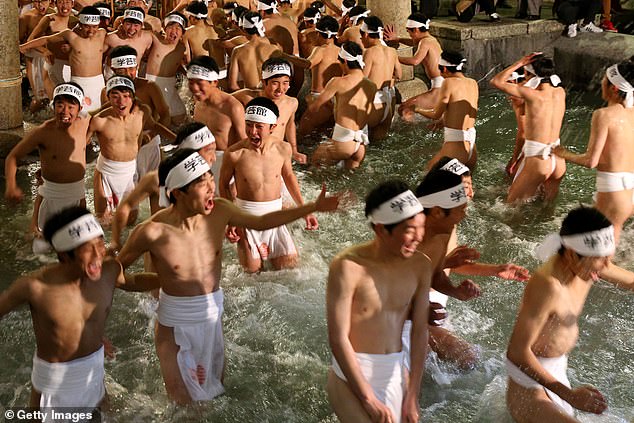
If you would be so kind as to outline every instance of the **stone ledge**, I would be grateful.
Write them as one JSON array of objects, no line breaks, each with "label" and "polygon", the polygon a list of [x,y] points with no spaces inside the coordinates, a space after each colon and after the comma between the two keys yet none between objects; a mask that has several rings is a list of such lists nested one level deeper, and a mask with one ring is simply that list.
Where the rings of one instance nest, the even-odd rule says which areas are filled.
[{"label": "stone ledge", "polygon": [[396,87],[400,93],[403,102],[408,99],[427,91],[428,89],[427,85],[421,80],[417,78],[412,79],[414,80],[405,81],[401,81],[396,83]]},{"label": "stone ledge", "polygon": [[470,24],[465,24],[458,22],[433,21],[430,26],[430,32],[434,37],[455,40],[463,40],[470,39],[472,29]]},{"label": "stone ledge", "polygon": [[541,19],[543,20],[529,21],[528,24],[528,34],[542,33],[549,32],[562,32],[564,28],[563,24],[553,19]]},{"label": "stone ledge", "polygon": [[503,22],[501,23],[490,23],[473,27],[472,32],[472,39],[482,40],[524,35],[528,34],[528,28],[526,22]]}]

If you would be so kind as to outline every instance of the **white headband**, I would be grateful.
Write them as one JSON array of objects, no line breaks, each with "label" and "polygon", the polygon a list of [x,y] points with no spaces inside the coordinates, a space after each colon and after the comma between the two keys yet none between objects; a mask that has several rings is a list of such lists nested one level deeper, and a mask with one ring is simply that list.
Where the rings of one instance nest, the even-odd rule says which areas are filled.
[{"label": "white headband", "polygon": [[362,70],[365,66],[362,55],[354,56],[346,51],[342,46],[339,51],[338,57],[344,60],[349,61],[354,61],[358,62]]},{"label": "white headband", "polygon": [[352,8],[356,6],[356,2],[355,5],[349,8],[342,4],[341,9],[342,13],[342,17],[343,16],[347,15]]},{"label": "white headband", "polygon": [[328,30],[326,30],[316,29],[316,31],[327,36],[327,38],[331,38],[338,35],[338,34],[339,33]]},{"label": "white headband", "polygon": [[104,235],[103,229],[94,216],[88,213],[72,221],[56,231],[52,237],[51,242],[54,249],[58,252],[67,252],[72,250],[91,240]]},{"label": "white headband", "polygon": [[245,121],[249,121],[253,122],[270,124],[272,125],[277,123],[278,118],[273,111],[267,108],[262,106],[253,105],[246,108],[245,113]]},{"label": "white headband", "polygon": [[519,74],[518,72],[514,71],[513,71],[509,78],[506,80],[509,82],[517,81],[519,79],[524,77],[524,74]]},{"label": "white headband", "polygon": [[111,63],[110,67],[113,69],[130,68],[136,68],[137,64],[136,55],[126,55],[122,56],[111,58]]},{"label": "white headband", "polygon": [[554,74],[549,77],[542,77],[536,76],[527,81],[524,86],[531,89],[537,89],[542,82],[549,81],[553,87],[558,87],[561,83],[561,79],[556,75]]},{"label": "white headband", "polygon": [[468,199],[464,187],[461,181],[459,185],[445,190],[420,197],[418,199],[425,208],[440,207],[444,209],[451,209],[467,203]]},{"label": "white headband", "polygon": [[60,95],[68,95],[76,98],[82,105],[84,97],[83,91],[79,88],[73,85],[65,83],[63,83],[54,88],[53,99]]},{"label": "white headband", "polygon": [[174,14],[170,15],[168,15],[164,20],[163,24],[164,28],[168,26],[170,24],[175,22],[178,23],[184,30],[187,26],[187,25],[185,21],[181,16]]},{"label": "white headband", "polygon": [[125,88],[130,89],[135,94],[135,87],[133,82],[129,78],[120,76],[114,76],[107,81],[106,88],[107,95],[112,89],[119,88]]},{"label": "white headband", "polygon": [[454,158],[439,169],[447,171],[460,176],[468,172],[469,172],[469,168],[457,159]]},{"label": "white headband", "polygon": [[124,12],[123,18],[124,20],[129,19],[136,20],[142,23],[144,22],[144,13],[140,11],[131,9],[126,9]]},{"label": "white headband", "polygon": [[361,24],[360,31],[370,34],[379,34],[381,40],[382,38],[383,40],[383,32],[384,28],[379,26],[377,30],[370,30],[365,21]]},{"label": "white headband", "polygon": [[257,8],[258,11],[265,10],[272,10],[272,13],[278,13],[276,1],[269,5],[269,4],[256,0],[256,4]]},{"label": "white headband", "polygon": [[290,77],[292,75],[292,71],[290,65],[286,63],[279,63],[281,64],[276,64],[268,66],[262,71],[262,80],[266,80],[272,77],[285,75]]},{"label": "white headband", "polygon": [[168,199],[171,191],[185,186],[202,175],[210,171],[210,167],[206,160],[197,152],[194,152],[184,160],[170,170],[166,178],[165,185],[165,194]]},{"label": "white headband", "polygon": [[535,254],[540,261],[545,261],[559,250],[562,245],[569,248],[580,255],[588,257],[608,257],[613,255],[615,251],[614,227],[610,226],[599,230],[578,234],[561,236],[555,233],[548,235],[535,250]]},{"label": "white headband", "polygon": [[86,14],[82,14],[80,13],[78,17],[81,24],[90,25],[99,25],[100,23],[101,15]]},{"label": "white headband", "polygon": [[634,107],[634,88],[620,73],[618,69],[618,64],[614,64],[606,69],[606,75],[608,80],[622,92],[626,93],[625,102],[624,104],[626,108],[630,108]]},{"label": "white headband", "polygon": [[180,143],[179,148],[180,149],[190,148],[195,150],[199,150],[204,147],[213,143],[215,143],[215,138],[211,131],[209,130],[207,126],[203,126],[203,127],[184,138],[182,142]]},{"label": "white headband", "polygon": [[260,17],[253,17],[256,19],[255,23],[241,16],[239,26],[243,27],[244,29],[248,29],[255,28],[258,32],[258,34],[263,38],[265,34],[265,30],[264,25]]},{"label": "white headband", "polygon": [[353,17],[350,17],[353,23],[353,25],[357,25],[358,20],[363,17],[368,17],[371,11],[369,10],[367,10],[362,13]]},{"label": "white headband", "polygon": [[199,13],[195,13],[187,11],[185,11],[185,14],[192,17],[199,19],[205,19],[209,16],[208,15],[206,12],[205,14]]},{"label": "white headband", "polygon": [[453,64],[446,60],[441,57],[439,61],[439,65],[441,66],[450,67],[455,67],[457,71],[462,71],[463,67],[467,60],[463,58],[460,62],[459,64]]},{"label": "white headband", "polygon": [[307,22],[311,22],[316,24],[321,17],[321,13],[317,12],[314,17],[308,17],[304,16],[303,20]]},{"label": "white headband", "polygon": [[430,19],[427,19],[424,23],[410,19],[409,18],[406,22],[406,28],[410,29],[419,28],[424,28],[427,30],[429,30],[430,23]]},{"label": "white headband", "polygon": [[193,64],[187,70],[187,79],[198,79],[213,82],[211,81],[216,81],[222,78],[218,73],[205,67]]},{"label": "white headband", "polygon": [[537,76],[537,75],[531,63],[524,65],[524,70],[532,74]]},{"label": "white headband", "polygon": [[101,7],[96,8],[99,10],[100,14],[101,17],[106,18],[111,18],[111,11],[109,8]]},{"label": "white headband", "polygon": [[423,211],[423,207],[412,192],[411,189],[403,192],[391,199],[383,203],[368,216],[369,220],[374,224],[379,224],[388,225],[400,222],[410,218]]}]

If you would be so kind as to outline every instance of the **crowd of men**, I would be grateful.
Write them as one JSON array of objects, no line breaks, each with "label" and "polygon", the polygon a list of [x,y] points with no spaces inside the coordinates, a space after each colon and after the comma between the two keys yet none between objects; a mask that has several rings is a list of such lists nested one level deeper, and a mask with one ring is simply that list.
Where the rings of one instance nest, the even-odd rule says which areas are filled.
[{"label": "crowd of men", "polygon": [[[571,387],[566,375],[566,357],[577,342],[577,323],[588,291],[598,277],[634,291],[634,274],[611,263],[624,222],[634,213],[634,64],[628,60],[607,68],[601,91],[607,106],[594,112],[587,152],[578,155],[560,145],[559,136],[565,112],[565,93],[551,59],[538,52],[526,55],[493,77],[491,85],[509,95],[518,125],[516,144],[506,171],[513,177],[506,200],[513,205],[539,197],[548,202],[556,197],[568,162],[598,169],[595,208],[582,207],[569,212],[558,235],[550,236],[539,251],[545,263],[533,272],[514,264],[481,264],[477,250],[458,244],[457,229],[474,194],[471,177],[477,166],[476,129],[479,92],[477,81],[466,76],[467,59],[457,52],[445,51],[429,31],[431,20],[418,12],[393,25],[404,26],[410,38],[399,38],[395,29],[354,2],[257,0],[253,3],[180,2],[162,21],[148,14],[149,5],[142,0],[130,0],[119,18],[106,2],[73,9],[72,0],[57,0],[54,10],[43,0],[21,16],[19,33],[35,109],[50,106],[54,116],[29,132],[5,159],[5,199],[17,202],[24,196],[15,179],[21,158],[38,149],[42,175],[30,226],[36,252],[55,251],[60,261],[23,276],[0,294],[0,318],[24,303],[31,307],[37,347],[33,365],[31,407],[98,407],[105,398],[103,335],[115,288],[142,292],[159,289],[155,343],[167,396],[178,404],[210,400],[224,392],[223,292],[220,286],[223,239],[237,244],[238,258],[245,272],[260,272],[268,260],[274,269],[292,268],[298,264],[298,250],[285,224],[304,216],[308,231],[320,227],[314,213],[337,210],[342,194],[327,196],[325,185],[316,201],[305,204],[292,163],[358,168],[373,145],[388,136],[395,113],[404,120],[420,122],[419,114],[443,127],[444,143],[425,166],[427,173],[414,192],[400,180],[381,183],[366,196],[365,211],[375,238],[340,252],[331,264],[326,293],[328,334],[333,356],[327,389],[332,408],[342,422],[418,422],[422,376],[428,349],[465,371],[478,364],[478,349],[455,334],[445,322],[448,296],[464,301],[480,296],[480,287],[469,279],[453,285],[450,274],[493,276],[527,283],[508,351],[508,410],[517,421],[573,421],[572,408],[601,414],[608,403],[595,387]],[[398,105],[395,84],[402,76],[401,65],[421,65],[430,81],[429,90]],[[85,208],[86,147],[95,139],[100,149],[93,177],[94,215]],[[298,140],[316,131],[328,131],[328,139],[316,145],[310,157],[299,150]],[[134,227],[125,241],[123,228],[136,223],[139,203],[149,197],[152,216]],[[301,117],[298,96],[306,75],[311,88]],[[146,272],[131,274],[124,271],[143,255]],[[402,43],[415,47],[412,57],[398,56],[394,47]],[[111,227],[110,249],[105,248],[103,227]]]}]

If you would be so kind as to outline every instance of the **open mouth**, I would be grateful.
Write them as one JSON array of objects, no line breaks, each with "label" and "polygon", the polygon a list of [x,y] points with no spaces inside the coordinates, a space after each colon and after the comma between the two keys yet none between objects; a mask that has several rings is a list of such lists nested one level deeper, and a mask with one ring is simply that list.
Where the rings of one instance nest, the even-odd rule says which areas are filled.
[{"label": "open mouth", "polygon": [[63,123],[71,123],[71,116],[60,116],[60,121]]},{"label": "open mouth", "polygon": [[214,202],[213,197],[210,197],[205,203],[205,210],[208,211],[212,210],[214,206]]},{"label": "open mouth", "polygon": [[86,273],[88,277],[92,279],[96,279],[100,277],[102,268],[101,261],[97,262],[90,262],[86,268]]}]

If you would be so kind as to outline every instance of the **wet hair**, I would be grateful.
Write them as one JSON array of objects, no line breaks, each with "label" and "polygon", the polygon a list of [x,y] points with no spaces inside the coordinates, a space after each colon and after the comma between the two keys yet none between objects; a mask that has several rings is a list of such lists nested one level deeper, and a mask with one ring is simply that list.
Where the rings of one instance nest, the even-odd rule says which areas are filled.
[{"label": "wet hair", "polygon": [[553,59],[547,57],[543,55],[538,55],[532,60],[531,64],[537,75],[535,76],[544,77],[549,77],[555,73],[555,67]]},{"label": "wet hair", "polygon": [[135,48],[134,48],[129,45],[121,45],[113,48],[110,52],[110,59],[114,58],[124,56],[132,55],[137,56],[137,52]]},{"label": "wet hair", "polygon": [[[267,68],[271,66],[280,65],[288,65],[291,69],[291,74],[293,69],[290,63],[285,59],[278,57],[272,57],[263,62],[261,69],[263,71]],[[286,75],[275,75],[271,78],[275,77],[284,76]],[[265,82],[267,81],[266,79]]]},{"label": "wet hair", "polygon": [[[560,236],[573,235],[598,230],[611,226],[612,224],[606,216],[596,208],[592,207],[581,206],[570,211],[567,216],[563,219],[559,234]],[[565,249],[562,245],[558,251],[559,255],[563,255]]]},{"label": "wet hair", "polygon": [[[50,245],[52,242],[52,238],[59,229],[73,221],[91,212],[86,207],[78,206],[70,206],[72,207],[65,208],[49,217],[46,221],[42,230],[44,238]],[[74,250],[69,251],[63,253],[67,254],[72,260],[74,257]],[[58,258],[61,258],[58,252]]]},{"label": "wet hair", "polygon": [[[341,47],[342,48],[351,55],[356,56],[362,55],[363,51],[361,47],[357,43],[350,41],[346,41],[348,42],[343,43]],[[348,61],[341,58],[337,59],[342,63],[346,63],[349,69],[362,69],[361,65],[356,61]]]},{"label": "wet hair", "polygon": [[[141,12],[145,18],[145,13],[144,9],[138,6],[131,6],[133,7],[128,7],[124,10],[133,10]],[[137,24],[143,25],[143,23],[138,21],[138,20],[130,18],[126,18],[128,19],[124,19],[124,21],[130,21]]]},{"label": "wet hair", "polygon": [[[430,172],[432,171],[439,170],[453,159],[452,157],[444,156],[443,156],[430,168]],[[471,172],[472,171],[468,170],[462,175],[458,175],[461,176],[471,176]]]},{"label": "wet hair", "polygon": [[270,110],[279,118],[279,109],[277,105],[270,99],[265,97],[255,97],[250,101],[246,104],[245,109],[251,106],[259,106],[264,107]]},{"label": "wet hair", "polygon": [[79,14],[100,16],[102,14],[96,6],[90,5],[92,6],[87,6],[83,7],[79,13]]},{"label": "wet hair", "polygon": [[[316,25],[316,29],[323,31],[328,31],[336,33],[339,31],[339,24],[337,20],[333,17],[328,15],[323,15],[319,20]],[[319,33],[320,36],[324,38],[330,38],[325,34]]]},{"label": "wet hair", "polygon": [[355,6],[356,6],[357,2],[356,0],[343,0],[342,5],[346,7],[347,8],[351,8]]},{"label": "wet hair", "polygon": [[176,134],[176,138],[173,144],[178,146],[182,143],[185,138],[197,131],[206,126],[205,124],[197,121],[186,123],[182,125],[177,129]]},{"label": "wet hair", "polygon": [[325,12],[325,8],[326,8],[325,4],[321,1],[318,0],[316,1],[311,2],[310,7],[318,9],[321,12]]},{"label": "wet hair", "polygon": [[237,20],[239,20],[245,13],[249,12],[249,9],[243,6],[239,5],[238,5],[234,8],[233,13],[234,14],[235,14]]},{"label": "wet hair", "polygon": [[[446,190],[462,184],[462,177],[449,171],[438,169],[430,170],[417,187],[415,193],[418,198],[426,195],[432,194]],[[432,208],[424,208],[424,214],[427,215],[431,213]],[[446,216],[450,213],[450,210],[442,208]]]},{"label": "wet hair", "polygon": [[[277,1],[275,0],[257,0],[260,1],[260,2],[269,6],[273,6],[277,4]],[[265,15],[271,15],[273,14],[273,10],[272,8],[270,9],[262,10],[262,13],[263,11]]]},{"label": "wet hair", "polygon": [[[208,13],[208,9],[204,2],[200,1],[194,1],[190,3],[189,3],[186,8],[185,10],[190,13],[195,14],[200,14],[205,15]],[[193,16],[191,16],[196,19],[200,19]]]},{"label": "wet hair", "polygon": [[[366,18],[365,18],[363,22],[367,25],[368,29],[374,31],[378,31],[378,28],[383,27],[383,23],[379,17],[375,16],[370,16]],[[380,34],[378,33],[368,33],[369,38],[378,39],[380,38]]]},{"label": "wet hair", "polygon": [[238,4],[238,3],[234,1],[230,2],[225,2],[222,7],[224,10],[235,9],[240,6]]},{"label": "wet hair", "polygon": [[[351,19],[366,12],[367,11],[366,7],[357,5],[358,6],[354,6],[349,12],[348,15]],[[361,20],[357,22],[359,23]]]},{"label": "wet hair", "polygon": [[[262,21],[260,16],[257,12],[247,11],[240,17],[244,21],[248,21],[252,23],[257,22],[258,20]],[[254,35],[258,34],[258,29],[256,28],[244,28],[243,26],[243,29],[247,34]]]},{"label": "wet hair", "polygon": [[[408,16],[408,20],[414,20],[414,21],[423,23],[427,21],[429,19],[425,14],[418,12],[414,12],[416,13],[413,13]],[[414,28],[417,29],[421,32],[426,32],[429,30],[423,27],[418,27],[420,28]]]},{"label": "wet hair", "polygon": [[314,18],[318,14],[320,13],[318,9],[313,7],[308,7],[304,12],[303,14],[304,18]]},{"label": "wet hair", "polygon": [[[160,164],[158,169],[159,183],[160,186],[165,186],[167,177],[170,171],[192,154],[197,150],[186,148],[176,150],[173,154],[164,159]],[[186,185],[176,189],[186,193],[191,185],[197,182],[202,176],[197,178]],[[176,199],[170,191],[169,200],[171,204],[176,204]]]},{"label": "wet hair", "polygon": [[[77,98],[73,96],[66,94],[61,94],[56,96],[55,96],[53,100],[53,105],[58,100],[64,100],[72,102],[74,104],[81,106],[81,105]],[[84,94],[84,90],[83,89],[78,83],[70,81],[71,82],[63,82],[62,84],[66,84],[71,85],[77,88]]]},{"label": "wet hair", "polygon": [[196,65],[203,67],[209,70],[217,73],[220,71],[218,66],[215,60],[208,56],[200,55],[202,56],[196,56],[189,62],[188,67]]},{"label": "wet hair", "polygon": [[[381,204],[410,189],[408,185],[404,181],[395,179],[382,182],[368,193],[365,199],[365,215],[367,219],[373,211],[380,207]],[[383,225],[390,234],[400,222],[388,225]],[[374,228],[374,223],[370,225]]]},{"label": "wet hair", "polygon": [[[630,61],[625,61],[618,64],[617,68],[622,77],[632,85],[634,85],[634,62]],[[620,90],[617,90],[617,93],[622,100],[624,100],[626,96],[626,93]],[[607,82],[609,85],[613,85],[608,78]]]},{"label": "wet hair", "polygon": [[457,69],[458,65],[465,59],[463,55],[459,52],[447,51],[443,51],[441,54],[441,58],[452,64],[456,64],[456,66],[439,65],[440,68],[445,68],[449,73],[464,72],[466,71],[464,64],[460,70]]}]

